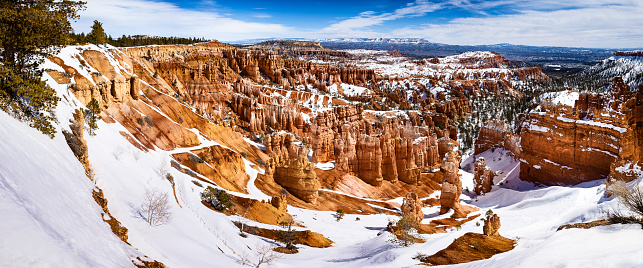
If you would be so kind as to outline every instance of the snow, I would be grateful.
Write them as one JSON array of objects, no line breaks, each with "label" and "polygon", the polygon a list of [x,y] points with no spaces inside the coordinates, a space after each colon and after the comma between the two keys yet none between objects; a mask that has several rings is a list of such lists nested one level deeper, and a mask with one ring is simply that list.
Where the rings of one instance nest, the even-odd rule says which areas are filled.
[{"label": "snow", "polygon": [[[274,242],[255,236],[241,238],[232,222],[240,218],[215,212],[202,205],[200,195],[204,189],[191,182],[195,179],[169,167],[170,154],[197,148],[182,148],[172,151],[139,151],[118,132],[127,130],[118,123],[108,124],[100,120],[96,137],[86,136],[89,148],[89,159],[95,172],[96,185],[103,189],[110,211],[129,231],[129,246],[114,236],[101,217],[101,210],[91,196],[93,185],[59,133],[53,140],[0,111],[0,195],[0,267],[32,266],[73,267],[132,267],[131,259],[144,254],[171,267],[240,267],[239,259],[244,253],[252,256],[253,248]],[[476,157],[484,157],[488,166],[498,174],[491,192],[481,196],[465,191],[459,202],[480,208],[480,214],[491,209],[500,216],[502,224],[500,234],[518,240],[516,249],[488,259],[456,266],[464,267],[641,267],[643,262],[638,256],[643,249],[643,233],[638,225],[616,225],[593,228],[556,231],[559,225],[595,220],[604,216],[604,212],[616,207],[616,200],[604,197],[605,186],[598,180],[570,187],[538,187],[519,179],[520,165],[506,150],[497,149],[463,159],[462,166],[472,165]],[[323,249],[301,246],[298,254],[282,256],[272,267],[410,267],[420,263],[412,258],[419,252],[430,255],[445,248],[456,238],[468,232],[482,233],[482,229],[474,221],[463,224],[461,230],[452,229],[446,233],[421,236],[428,242],[400,248],[389,242],[392,235],[384,231],[387,223],[397,217],[385,214],[365,215],[346,215],[338,222],[331,211],[315,211],[288,206],[289,213],[307,229],[323,234],[335,242],[332,247]],[[152,227],[139,217],[137,211],[145,189],[155,189],[169,194],[173,216],[169,224]],[[57,110],[58,130],[65,129],[72,110],[81,106],[65,85],[58,85],[45,74],[46,82],[53,86],[62,99]],[[230,193],[260,200],[269,198],[254,185],[257,175],[262,172],[244,159],[246,171],[250,177],[247,194]],[[437,207],[424,207],[425,223],[435,219],[450,217],[450,213],[439,215]],[[473,190],[473,174],[461,169],[463,188]],[[386,112],[366,111],[375,115],[388,116],[406,116],[405,112]],[[168,171],[174,178],[174,187],[160,175]],[[335,163],[315,164],[317,168],[332,169]],[[76,68],[80,68],[73,58],[65,57],[65,62]],[[198,135],[204,146],[217,144]],[[272,226],[247,220],[249,225],[276,228]],[[642,177],[629,184],[640,184]],[[388,201],[400,203],[400,197]],[[625,169],[637,169],[632,164]],[[437,197],[440,193],[436,191],[431,197]]]},{"label": "snow", "polygon": [[[364,94],[368,92],[367,88],[357,86],[344,83],[340,85],[343,90],[343,94],[350,97],[358,96]],[[338,84],[334,84],[328,87],[329,91],[332,94],[339,94],[338,88]]]},{"label": "snow", "polygon": [[529,131],[535,131],[548,133],[552,130],[546,127],[541,126],[534,124],[530,124],[529,127]]},{"label": "snow", "polygon": [[110,227],[101,218],[102,210],[92,198],[93,183],[85,176],[85,170],[72,153],[61,134],[57,135],[53,140],[0,111],[0,121],[3,126],[0,130],[0,212],[1,217],[0,224],[0,267],[123,267],[132,266],[131,256],[141,256],[111,233]]},{"label": "snow", "polygon": [[335,166],[335,162],[333,161],[329,161],[331,162],[321,163],[315,163],[315,168],[318,168],[322,170],[330,170],[334,168]]},{"label": "snow", "polygon": [[578,124],[581,124],[590,125],[598,127],[611,129],[617,131],[621,133],[623,133],[627,132],[627,129],[625,128],[616,126],[611,124],[600,122],[589,120],[576,120],[577,125]]},{"label": "snow", "polygon": [[623,78],[624,82],[631,86],[636,86],[643,83],[643,81],[638,75],[643,72],[643,57],[627,56],[614,56],[603,60],[590,68],[582,71],[582,74],[600,78],[610,78],[620,76]]},{"label": "snow", "polygon": [[559,104],[568,106],[573,107],[575,106],[575,102],[579,99],[579,92],[575,91],[567,90],[568,91],[555,92],[551,92],[543,94],[541,97],[544,100],[549,100],[553,102],[555,104]]}]

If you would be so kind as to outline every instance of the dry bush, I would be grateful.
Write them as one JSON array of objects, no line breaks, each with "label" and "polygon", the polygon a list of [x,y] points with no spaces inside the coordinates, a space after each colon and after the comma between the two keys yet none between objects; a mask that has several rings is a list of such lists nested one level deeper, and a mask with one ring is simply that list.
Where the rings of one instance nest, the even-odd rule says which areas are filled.
[{"label": "dry bush", "polygon": [[[619,202],[619,208],[608,213],[608,221],[615,223],[639,223],[643,226],[643,189],[639,186],[628,187],[626,183],[622,181],[617,181],[610,186],[611,193],[615,195]],[[627,209],[624,212],[622,208]]]},{"label": "dry bush", "polygon": [[140,207],[140,213],[143,218],[151,225],[156,226],[165,224],[169,222],[172,216],[170,208],[168,194],[157,189],[147,189],[146,187],[144,195],[144,201]]},{"label": "dry bush", "polygon": [[280,258],[280,255],[275,252],[274,249],[275,247],[271,245],[265,244],[267,245],[262,245],[257,247],[257,249],[255,253],[256,261],[256,266],[254,267],[258,268],[263,264],[269,265],[273,263],[275,261]]},{"label": "dry bush", "polygon": [[120,161],[120,157],[121,157],[124,151],[124,150],[121,146],[117,146],[119,147],[116,147],[112,153],[113,157],[117,160]]},{"label": "dry bush", "polygon": [[131,151],[130,151],[134,159],[137,161],[140,159],[141,155],[141,151],[137,149],[131,149]]},{"label": "dry bush", "polygon": [[162,157],[161,161],[157,169],[158,174],[161,178],[165,178],[166,174],[169,172],[168,169],[168,163],[166,158],[164,157]]}]

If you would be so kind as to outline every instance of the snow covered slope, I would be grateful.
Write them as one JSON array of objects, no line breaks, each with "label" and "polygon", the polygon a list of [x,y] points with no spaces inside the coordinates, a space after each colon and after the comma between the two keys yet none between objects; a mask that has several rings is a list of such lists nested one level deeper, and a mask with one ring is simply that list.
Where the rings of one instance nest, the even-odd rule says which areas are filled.
[{"label": "snow covered slope", "polygon": [[126,267],[133,266],[131,258],[140,254],[116,237],[101,217],[102,210],[92,197],[93,183],[87,178],[83,167],[73,154],[60,133],[53,140],[4,113],[0,111],[0,181],[0,267]]},{"label": "snow covered slope", "polygon": [[614,76],[620,76],[623,78],[624,82],[631,86],[635,87],[643,83],[643,57],[637,56],[612,56],[583,71],[581,74],[596,78],[603,78],[611,80]]},{"label": "snow covered slope", "polygon": [[[97,136],[86,136],[89,148],[89,158],[95,173],[96,185],[104,190],[110,212],[129,230],[129,246],[119,240],[102,220],[100,208],[91,197],[93,185],[59,133],[53,140],[0,112],[0,241],[0,267],[131,267],[133,258],[144,254],[171,267],[241,267],[243,256],[249,256],[253,260],[258,247],[276,242],[256,236],[241,237],[232,222],[239,220],[239,216],[230,216],[210,210],[201,203],[200,194],[204,188],[192,182],[194,178],[169,167],[169,155],[217,144],[199,135],[200,146],[169,151],[157,150],[144,152],[132,145],[121,133],[128,130],[118,123],[99,122]],[[616,206],[616,200],[604,197],[604,186],[599,180],[571,187],[551,187],[539,188],[518,179],[519,165],[503,149],[481,154],[492,169],[500,173],[491,192],[483,196],[461,195],[461,202],[479,208],[482,213],[489,209],[498,214],[502,222],[501,235],[518,240],[516,249],[489,259],[455,266],[460,267],[641,267],[643,263],[639,253],[643,250],[643,232],[637,225],[615,225],[588,229],[556,230],[560,225],[599,219],[608,210]],[[445,248],[456,238],[468,232],[482,232],[477,219],[441,234],[421,235],[428,242],[407,247],[397,247],[389,241],[393,236],[384,230],[393,216],[384,214],[364,215],[346,215],[339,223],[331,211],[316,211],[289,206],[288,211],[302,226],[297,230],[311,230],[322,234],[335,242],[331,248],[314,248],[300,245],[300,252],[292,255],[282,255],[271,267],[410,267],[420,264],[413,257],[418,253],[431,255]],[[173,217],[167,225],[150,226],[138,215],[146,188],[168,193]],[[63,99],[57,110],[58,130],[65,128],[73,110],[81,106],[65,85],[58,85],[46,75],[45,77]],[[247,160],[245,170],[251,176],[247,194],[230,193],[264,201],[268,197],[253,185],[257,175],[264,171],[253,168]],[[434,219],[447,218],[452,214],[438,215],[439,207],[423,207],[426,223]],[[464,187],[472,189],[472,174],[462,170]],[[160,175],[168,171],[174,178],[174,185]],[[275,226],[248,221],[250,225],[271,228]],[[101,47],[91,47],[104,53],[111,53]],[[472,162],[472,158],[463,160],[463,166]],[[77,69],[82,68],[70,62],[65,62]],[[631,184],[642,182],[640,177]],[[400,203],[399,198],[389,201]],[[432,197],[440,196],[438,191]]]}]

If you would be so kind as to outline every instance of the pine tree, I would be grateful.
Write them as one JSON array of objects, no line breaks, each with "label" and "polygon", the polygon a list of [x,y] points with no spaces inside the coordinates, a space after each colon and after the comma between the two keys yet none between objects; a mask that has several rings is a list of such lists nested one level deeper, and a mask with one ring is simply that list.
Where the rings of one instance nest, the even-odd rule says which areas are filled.
[{"label": "pine tree", "polygon": [[103,25],[100,21],[94,20],[94,24],[90,27],[92,28],[91,32],[87,36],[90,42],[96,44],[103,44],[107,43],[108,38],[102,26]]},{"label": "pine tree", "polygon": [[89,131],[90,136],[95,136],[95,130],[99,129],[98,128],[97,123],[100,118],[101,107],[99,106],[98,102],[95,98],[91,98],[93,99],[87,104],[87,109],[84,109],[83,114],[84,112],[85,121],[87,125],[88,133]]},{"label": "pine tree", "polygon": [[69,1],[39,0],[13,0],[0,2],[0,45],[2,46],[0,70],[0,109],[11,114],[15,117],[29,122],[31,126],[52,137],[56,133],[52,123],[54,119],[53,113],[58,101],[55,90],[45,84],[41,79],[43,71],[37,68],[46,57],[57,52],[60,45],[68,44],[71,40],[69,34],[73,30],[69,20],[74,20],[78,18],[77,12],[84,7],[85,2]]}]

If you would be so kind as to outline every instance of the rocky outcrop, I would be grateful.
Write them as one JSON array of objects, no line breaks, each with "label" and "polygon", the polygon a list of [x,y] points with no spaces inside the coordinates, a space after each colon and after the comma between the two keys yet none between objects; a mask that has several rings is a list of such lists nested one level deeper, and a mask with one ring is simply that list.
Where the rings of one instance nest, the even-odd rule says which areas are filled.
[{"label": "rocky outcrop", "polygon": [[266,176],[272,176],[275,182],[283,187],[296,197],[309,203],[315,203],[318,196],[318,189],[322,186],[316,176],[314,169],[314,165],[308,161],[307,157],[295,159],[285,159],[279,156],[275,156],[266,163]]},{"label": "rocky outcrop", "polygon": [[461,159],[452,149],[447,152],[442,164],[440,168],[444,175],[440,199],[440,214],[445,214],[451,209],[457,212],[460,206],[459,202],[460,196],[462,193],[462,182],[458,173]]},{"label": "rocky outcrop", "polygon": [[631,161],[625,160],[617,160],[611,164],[610,168],[610,172],[606,180],[606,196],[611,196],[611,192],[610,187],[614,182],[620,181],[629,182],[643,176],[643,169],[639,163]]},{"label": "rocky outcrop", "polygon": [[123,241],[123,242],[128,243],[128,229],[121,224],[117,219],[112,216],[107,206],[108,200],[104,196],[102,189],[98,188],[92,191],[92,196],[97,204],[101,207],[103,211],[102,215],[103,219],[110,227],[113,233]]},{"label": "rocky outcrop", "polygon": [[475,142],[474,154],[480,154],[488,150],[496,148],[503,148],[511,152],[516,157],[520,157],[520,141],[519,137],[506,128],[505,122],[497,118],[490,121],[481,127]]},{"label": "rocky outcrop", "polygon": [[522,127],[521,134],[522,155],[520,177],[524,180],[549,185],[569,185],[607,177],[610,172],[612,163],[618,160],[640,161],[643,132],[641,125],[643,121],[643,93],[630,91],[620,78],[616,78],[609,93],[602,94],[592,93],[581,93],[573,108],[549,102],[542,102],[540,111],[531,112]]},{"label": "rocky outcrop", "polygon": [[283,212],[287,212],[288,211],[287,206],[287,197],[284,195],[280,195],[282,196],[273,196],[270,201],[271,205],[277,209],[278,210]]},{"label": "rocky outcrop", "polygon": [[245,164],[241,154],[218,145],[192,151],[187,153],[178,153],[172,155],[174,159],[183,165],[204,176],[224,189],[243,193],[247,193],[246,185],[249,179],[245,169]]},{"label": "rocky outcrop", "polygon": [[419,198],[415,193],[411,192],[406,194],[406,196],[403,200],[403,202],[400,209],[401,209],[403,215],[409,215],[410,219],[411,219],[419,223],[423,220],[425,215],[422,211],[422,203]]},{"label": "rocky outcrop", "polygon": [[323,47],[320,43],[316,42],[285,40],[272,40],[259,43],[249,47],[249,49],[257,50],[270,51],[276,52],[280,55],[299,56],[327,56],[346,57],[350,55],[346,52],[333,50]]},{"label": "rocky outcrop", "polygon": [[493,178],[495,177],[495,173],[488,167],[487,168],[485,160],[482,156],[475,161],[474,176],[474,190],[477,195],[480,195],[491,191],[491,187],[493,183]]},{"label": "rocky outcrop", "polygon": [[450,131],[440,129],[434,126],[431,116],[422,117],[417,114],[409,112],[409,118],[405,120],[395,118],[375,117],[365,116],[361,106],[352,105],[337,107],[329,111],[320,112],[312,122],[311,144],[313,151],[313,162],[320,162],[335,161],[335,169],[345,172],[351,172],[369,184],[376,186],[380,185],[384,180],[392,182],[401,181],[405,183],[418,185],[420,173],[436,169],[440,163],[439,157],[440,153],[438,140],[450,141]]},{"label": "rocky outcrop", "polygon": [[493,214],[488,216],[484,219],[483,232],[486,236],[500,236],[499,232],[498,232],[501,225],[499,217],[497,214]]},{"label": "rocky outcrop", "polygon": [[65,137],[67,143],[70,148],[76,157],[80,162],[83,166],[88,177],[93,181],[91,167],[88,158],[88,151],[87,144],[84,138],[84,128],[85,126],[83,113],[79,110],[75,110],[73,114],[74,120],[70,122],[71,124],[69,125],[71,132],[64,130],[62,131]]}]

